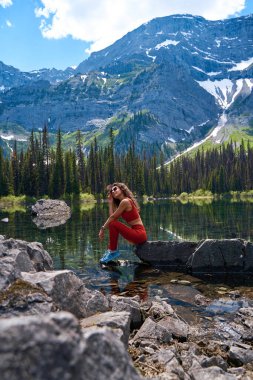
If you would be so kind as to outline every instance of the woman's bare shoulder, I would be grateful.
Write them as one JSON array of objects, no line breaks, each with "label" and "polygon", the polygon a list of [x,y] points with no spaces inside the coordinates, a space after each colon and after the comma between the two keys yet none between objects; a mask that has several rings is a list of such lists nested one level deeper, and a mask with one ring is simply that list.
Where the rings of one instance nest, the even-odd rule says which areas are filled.
[{"label": "woman's bare shoulder", "polygon": [[130,199],[129,198],[126,198],[122,199],[120,203],[124,205],[128,205],[131,204]]}]

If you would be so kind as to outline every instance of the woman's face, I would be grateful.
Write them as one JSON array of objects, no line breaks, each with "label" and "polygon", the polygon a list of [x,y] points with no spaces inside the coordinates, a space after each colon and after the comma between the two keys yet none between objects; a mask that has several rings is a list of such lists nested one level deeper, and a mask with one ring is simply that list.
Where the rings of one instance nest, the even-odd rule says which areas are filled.
[{"label": "woman's face", "polygon": [[122,190],[116,185],[114,185],[111,190],[111,195],[112,193],[113,198],[117,199],[118,198],[122,195]]}]

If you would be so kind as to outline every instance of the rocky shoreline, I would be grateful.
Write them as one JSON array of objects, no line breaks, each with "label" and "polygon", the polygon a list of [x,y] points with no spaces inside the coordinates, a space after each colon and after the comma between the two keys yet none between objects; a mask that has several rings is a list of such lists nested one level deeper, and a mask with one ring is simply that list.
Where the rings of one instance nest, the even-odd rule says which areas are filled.
[{"label": "rocky shoreline", "polygon": [[[216,304],[235,308],[228,318],[219,314],[210,317],[203,316],[197,323],[182,317],[169,302],[168,298],[157,295],[152,299],[140,300],[139,296],[127,297],[112,295],[105,295],[99,291],[89,289],[86,284],[70,270],[53,270],[52,259],[40,243],[9,239],[0,236],[0,371],[2,380],[43,379],[104,380],[139,379],[166,380],[217,380],[249,380],[253,378],[253,301],[235,292],[224,292],[219,299],[210,299],[199,292],[191,292],[191,297],[196,309],[204,310]],[[181,282],[180,286],[187,286]]]}]

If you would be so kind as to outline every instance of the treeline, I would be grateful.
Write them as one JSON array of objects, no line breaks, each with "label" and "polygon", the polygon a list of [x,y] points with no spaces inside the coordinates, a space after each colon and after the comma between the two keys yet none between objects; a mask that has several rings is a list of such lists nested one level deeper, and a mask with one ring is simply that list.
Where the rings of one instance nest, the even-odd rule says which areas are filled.
[{"label": "treeline", "polygon": [[110,142],[108,146],[104,148],[98,146],[96,139],[92,143],[88,154],[84,155],[81,132],[77,130],[76,145],[75,149],[63,150],[61,131],[59,130],[57,134],[57,142],[55,150],[49,146],[49,137],[46,125],[43,130],[39,135],[32,132],[30,138],[28,149],[24,152],[17,149],[17,142],[14,142],[13,150],[10,158],[4,158],[2,151],[0,147],[0,196],[13,195],[17,196],[22,195],[33,196],[38,197],[47,195],[53,198],[58,198],[70,194],[89,193],[105,195],[106,189],[106,185],[115,181],[122,181],[128,184],[138,195],[142,195],[148,191],[155,194],[163,190],[158,187],[159,181],[159,173],[156,169],[157,165],[157,161],[156,157],[145,159],[145,151],[142,158],[136,154],[134,143],[125,155],[115,154],[113,132],[111,128],[110,133]]},{"label": "treeline", "polygon": [[183,157],[171,163],[168,178],[168,187],[171,193],[179,194],[183,192],[191,193],[199,189],[209,190],[213,193],[221,194],[231,191],[245,191],[253,189],[253,149],[248,142],[242,141],[239,146],[237,142],[230,142],[226,145],[221,145],[219,149],[215,148],[206,152],[202,150],[198,150],[197,154],[193,157]]},{"label": "treeline", "polygon": [[199,150],[195,157],[182,156],[169,165],[165,165],[163,152],[157,158],[155,154],[151,157],[143,152],[141,156],[136,151],[134,142],[126,153],[122,155],[115,153],[113,131],[110,129],[110,144],[104,148],[98,146],[96,139],[92,142],[88,155],[84,154],[81,132],[77,131],[75,148],[63,152],[61,130],[58,131],[56,149],[49,146],[49,137],[46,125],[40,135],[31,133],[28,149],[24,152],[17,149],[17,142],[15,142],[11,157],[5,159],[0,147],[0,196],[13,195],[23,195],[39,197],[47,195],[53,198],[57,198],[71,194],[88,193],[105,195],[106,185],[115,181],[125,182],[137,195],[147,194],[157,196],[166,196],[186,192],[190,193],[200,189],[209,190],[215,193],[224,193],[230,191],[241,191],[253,189],[253,150],[248,143],[246,147],[243,141],[238,148],[232,141],[225,146],[205,152]]}]

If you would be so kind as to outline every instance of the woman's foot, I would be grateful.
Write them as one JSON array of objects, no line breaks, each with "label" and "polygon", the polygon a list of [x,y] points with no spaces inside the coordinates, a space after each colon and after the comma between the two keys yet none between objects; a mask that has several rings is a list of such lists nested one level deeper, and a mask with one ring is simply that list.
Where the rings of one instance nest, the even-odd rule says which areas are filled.
[{"label": "woman's foot", "polygon": [[117,250],[113,250],[113,251],[108,249],[104,254],[102,258],[100,259],[100,263],[103,264],[107,263],[115,259],[120,256],[120,252]]}]

